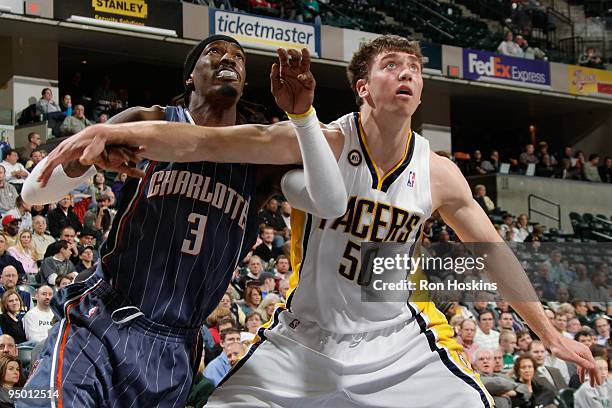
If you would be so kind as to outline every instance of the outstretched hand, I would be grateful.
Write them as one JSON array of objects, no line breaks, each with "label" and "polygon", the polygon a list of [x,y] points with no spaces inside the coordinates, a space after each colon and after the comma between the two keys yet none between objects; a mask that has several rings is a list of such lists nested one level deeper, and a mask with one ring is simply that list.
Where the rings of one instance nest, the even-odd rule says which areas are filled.
[{"label": "outstretched hand", "polygon": [[300,52],[294,49],[287,50],[280,47],[277,51],[279,59],[279,63],[274,63],[272,67],[270,76],[271,84],[271,90],[278,106],[286,112],[292,114],[300,114],[304,113],[312,106],[314,98],[314,93],[316,82],[310,70],[310,54],[307,48],[303,48]]},{"label": "outstretched hand", "polygon": [[593,386],[602,384],[604,380],[597,369],[594,359],[588,347],[581,343],[561,335],[558,335],[550,342],[543,339],[544,344],[551,352],[555,356],[566,361],[570,361],[577,364],[577,370],[581,384],[584,380],[585,376],[588,372],[590,379],[590,384]]},{"label": "outstretched hand", "polygon": [[126,173],[133,177],[143,177],[143,172],[135,167],[140,160],[138,156],[139,148],[124,146],[108,145],[105,131],[110,125],[96,125],[87,128],[60,143],[49,155],[38,180],[43,188],[45,187],[55,168],[60,165],[77,162],[86,167],[94,165],[100,168]]}]

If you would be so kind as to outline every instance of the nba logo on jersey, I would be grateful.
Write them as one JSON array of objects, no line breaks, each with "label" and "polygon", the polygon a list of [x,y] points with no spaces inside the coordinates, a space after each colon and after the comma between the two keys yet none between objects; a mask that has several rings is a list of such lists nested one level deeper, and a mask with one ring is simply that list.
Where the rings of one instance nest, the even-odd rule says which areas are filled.
[{"label": "nba logo on jersey", "polygon": [[87,317],[90,318],[97,312],[98,308],[99,307],[95,306],[89,310],[87,314]]},{"label": "nba logo on jersey", "polygon": [[414,171],[410,171],[408,175],[408,179],[407,183],[408,187],[414,187],[416,182],[416,172]]},{"label": "nba logo on jersey", "polygon": [[295,330],[300,324],[300,321],[298,319],[294,319],[289,323],[289,327]]}]

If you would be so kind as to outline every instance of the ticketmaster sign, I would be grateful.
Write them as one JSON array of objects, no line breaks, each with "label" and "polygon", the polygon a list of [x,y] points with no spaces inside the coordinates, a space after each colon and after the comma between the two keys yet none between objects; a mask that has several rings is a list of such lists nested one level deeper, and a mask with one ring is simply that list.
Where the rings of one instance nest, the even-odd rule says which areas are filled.
[{"label": "ticketmaster sign", "polygon": [[264,17],[243,13],[228,12],[216,9],[210,9],[209,13],[210,19],[210,34],[223,34],[236,38],[243,46],[269,50],[275,50],[280,47],[301,49],[308,48],[313,56],[320,56],[320,27],[315,25],[293,22],[285,20]]}]

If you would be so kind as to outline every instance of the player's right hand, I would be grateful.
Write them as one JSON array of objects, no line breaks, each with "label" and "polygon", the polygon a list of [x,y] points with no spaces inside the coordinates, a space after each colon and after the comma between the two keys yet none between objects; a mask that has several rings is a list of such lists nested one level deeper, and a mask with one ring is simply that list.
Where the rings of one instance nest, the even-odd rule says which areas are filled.
[{"label": "player's right hand", "polygon": [[38,181],[45,187],[54,170],[57,166],[73,162],[78,162],[83,166],[89,167],[94,164],[100,168],[126,173],[133,177],[143,177],[143,172],[134,166],[141,160],[137,154],[140,149],[127,146],[118,146],[107,144],[107,130],[111,125],[93,125],[61,142],[49,155]]}]

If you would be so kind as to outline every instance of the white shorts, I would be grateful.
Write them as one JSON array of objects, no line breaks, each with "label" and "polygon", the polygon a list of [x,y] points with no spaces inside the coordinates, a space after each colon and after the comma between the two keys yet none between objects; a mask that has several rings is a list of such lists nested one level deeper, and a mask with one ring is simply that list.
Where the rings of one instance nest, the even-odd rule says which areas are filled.
[{"label": "white shorts", "polygon": [[[484,388],[479,378],[458,354],[457,349],[453,350],[437,345],[435,335],[431,330],[425,330],[424,319],[414,318],[400,325],[378,331],[354,335],[336,334],[323,330],[314,323],[300,321],[287,310],[276,309],[271,327],[260,331],[261,341],[252,345],[247,354],[228,374],[213,393],[206,407],[222,407],[343,408],[371,407],[426,408],[438,407],[451,408],[493,408],[493,400]],[[449,345],[447,338],[443,343]]]}]

